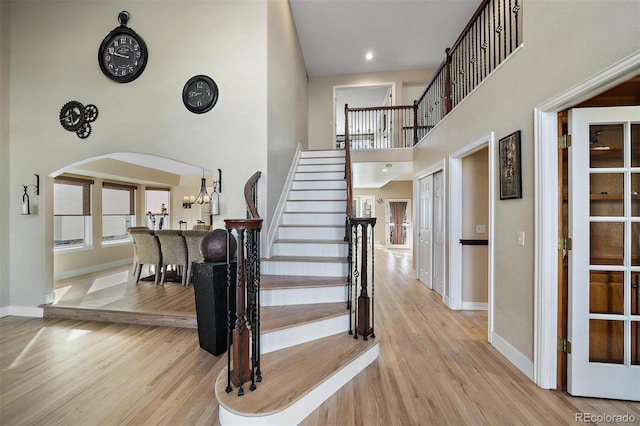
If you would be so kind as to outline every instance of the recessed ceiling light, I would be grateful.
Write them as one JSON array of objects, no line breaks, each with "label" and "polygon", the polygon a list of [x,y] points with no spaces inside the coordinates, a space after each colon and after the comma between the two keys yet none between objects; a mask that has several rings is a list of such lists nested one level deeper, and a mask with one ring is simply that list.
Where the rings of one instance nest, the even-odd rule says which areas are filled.
[{"label": "recessed ceiling light", "polygon": [[373,58],[373,53],[370,51],[368,51],[365,56],[365,58],[368,62],[369,61]]}]

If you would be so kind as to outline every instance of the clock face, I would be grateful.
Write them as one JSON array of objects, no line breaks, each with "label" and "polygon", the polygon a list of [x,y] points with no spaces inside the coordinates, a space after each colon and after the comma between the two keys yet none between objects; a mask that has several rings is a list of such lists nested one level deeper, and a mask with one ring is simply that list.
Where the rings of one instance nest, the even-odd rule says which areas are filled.
[{"label": "clock face", "polygon": [[218,89],[216,84],[209,76],[200,75],[192,78],[185,84],[182,95],[185,106],[189,111],[196,113],[203,113],[212,109],[216,103],[218,98]]},{"label": "clock face", "polygon": [[146,65],[148,55],[145,43],[136,33],[131,30],[125,28],[113,30],[103,41],[98,52],[100,66],[104,74],[111,79],[117,82],[124,83],[132,81],[140,76]]}]

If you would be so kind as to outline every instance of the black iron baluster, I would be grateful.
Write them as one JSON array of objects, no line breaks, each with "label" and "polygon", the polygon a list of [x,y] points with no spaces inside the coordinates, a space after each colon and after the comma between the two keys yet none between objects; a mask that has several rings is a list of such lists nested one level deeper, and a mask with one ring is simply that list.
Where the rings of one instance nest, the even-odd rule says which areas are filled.
[{"label": "black iron baluster", "polygon": [[254,273],[255,254],[253,250],[253,238],[254,230],[248,230],[245,241],[246,253],[247,253],[245,270],[247,287],[248,307],[247,315],[248,325],[251,331],[251,347],[252,353],[250,377],[251,377],[251,384],[249,388],[252,392],[256,389],[255,380],[255,354],[256,346],[255,341],[256,307]]},{"label": "black iron baluster", "polygon": [[[261,275],[260,264],[261,255],[260,244],[260,229],[254,231],[256,232],[255,239],[256,245],[255,249],[256,255],[256,284],[255,286],[256,290],[257,310],[256,333],[256,348],[254,353],[256,373],[257,377],[255,381],[260,382],[262,381],[262,376],[260,362],[261,356],[260,333],[261,335],[260,308],[261,305],[260,300],[260,290],[261,284],[260,279]],[[256,195],[255,203],[257,204],[257,193]]]},{"label": "black iron baluster", "polygon": [[521,6],[519,5],[518,0],[515,0],[515,4],[513,8],[513,12],[515,15],[515,42],[516,48],[519,44],[519,11]]},{"label": "black iron baluster", "polygon": [[232,391],[231,382],[231,349],[230,351],[232,330],[231,317],[230,292],[231,286],[231,272],[230,251],[230,247],[229,243],[231,236],[231,229],[227,229],[227,254],[226,258],[227,264],[227,292],[226,296],[227,308],[227,346],[226,344],[227,352],[227,386],[225,389],[226,393],[230,393]]}]

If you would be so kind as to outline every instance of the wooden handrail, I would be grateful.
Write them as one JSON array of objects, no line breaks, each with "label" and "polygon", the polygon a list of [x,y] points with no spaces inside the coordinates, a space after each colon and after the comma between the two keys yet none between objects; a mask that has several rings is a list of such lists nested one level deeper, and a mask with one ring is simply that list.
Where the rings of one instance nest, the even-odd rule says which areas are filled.
[{"label": "wooden handrail", "polygon": [[[400,105],[398,106],[392,106],[372,107],[350,108],[348,108],[348,111],[354,112],[361,111],[371,111],[392,110],[396,110],[413,109],[413,105]],[[345,105],[346,109],[347,105]]]},{"label": "wooden handrail", "polygon": [[247,207],[251,217],[248,219],[256,219],[260,218],[255,202],[255,198],[256,194],[255,191],[255,187],[257,183],[261,176],[261,172],[258,171],[252,175],[246,183],[244,189],[244,194]]},{"label": "wooden handrail", "polygon": [[345,175],[347,195],[345,225],[345,235],[344,240],[348,241],[349,230],[348,221],[353,213],[352,175],[351,164],[351,158],[349,132],[349,126],[348,115],[349,111],[348,104],[345,104],[344,110],[345,114]]}]

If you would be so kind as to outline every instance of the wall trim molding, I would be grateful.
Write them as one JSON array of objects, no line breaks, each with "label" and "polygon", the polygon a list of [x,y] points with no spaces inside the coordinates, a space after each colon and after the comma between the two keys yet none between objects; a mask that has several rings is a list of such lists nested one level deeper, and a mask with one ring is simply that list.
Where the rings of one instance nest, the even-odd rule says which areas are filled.
[{"label": "wall trim molding", "polygon": [[515,366],[532,381],[534,376],[534,363],[528,358],[509,343],[497,333],[493,332],[491,343],[505,358]]},{"label": "wall trim molding", "polygon": [[463,301],[462,304],[462,310],[481,310],[485,311],[488,310],[488,303],[486,302],[467,302]]},{"label": "wall trim molding", "polygon": [[13,306],[8,306],[0,308],[0,319],[9,316],[17,316],[26,317],[43,318],[43,308],[39,307]]},{"label": "wall trim molding", "polygon": [[558,311],[557,307],[558,277],[557,243],[558,233],[557,136],[557,113],[607,90],[640,73],[640,49],[632,54],[580,83],[543,103],[534,109],[534,170],[535,188],[534,192],[535,238],[534,261],[534,382],[539,386],[546,389],[554,389],[557,383],[557,333]]}]

